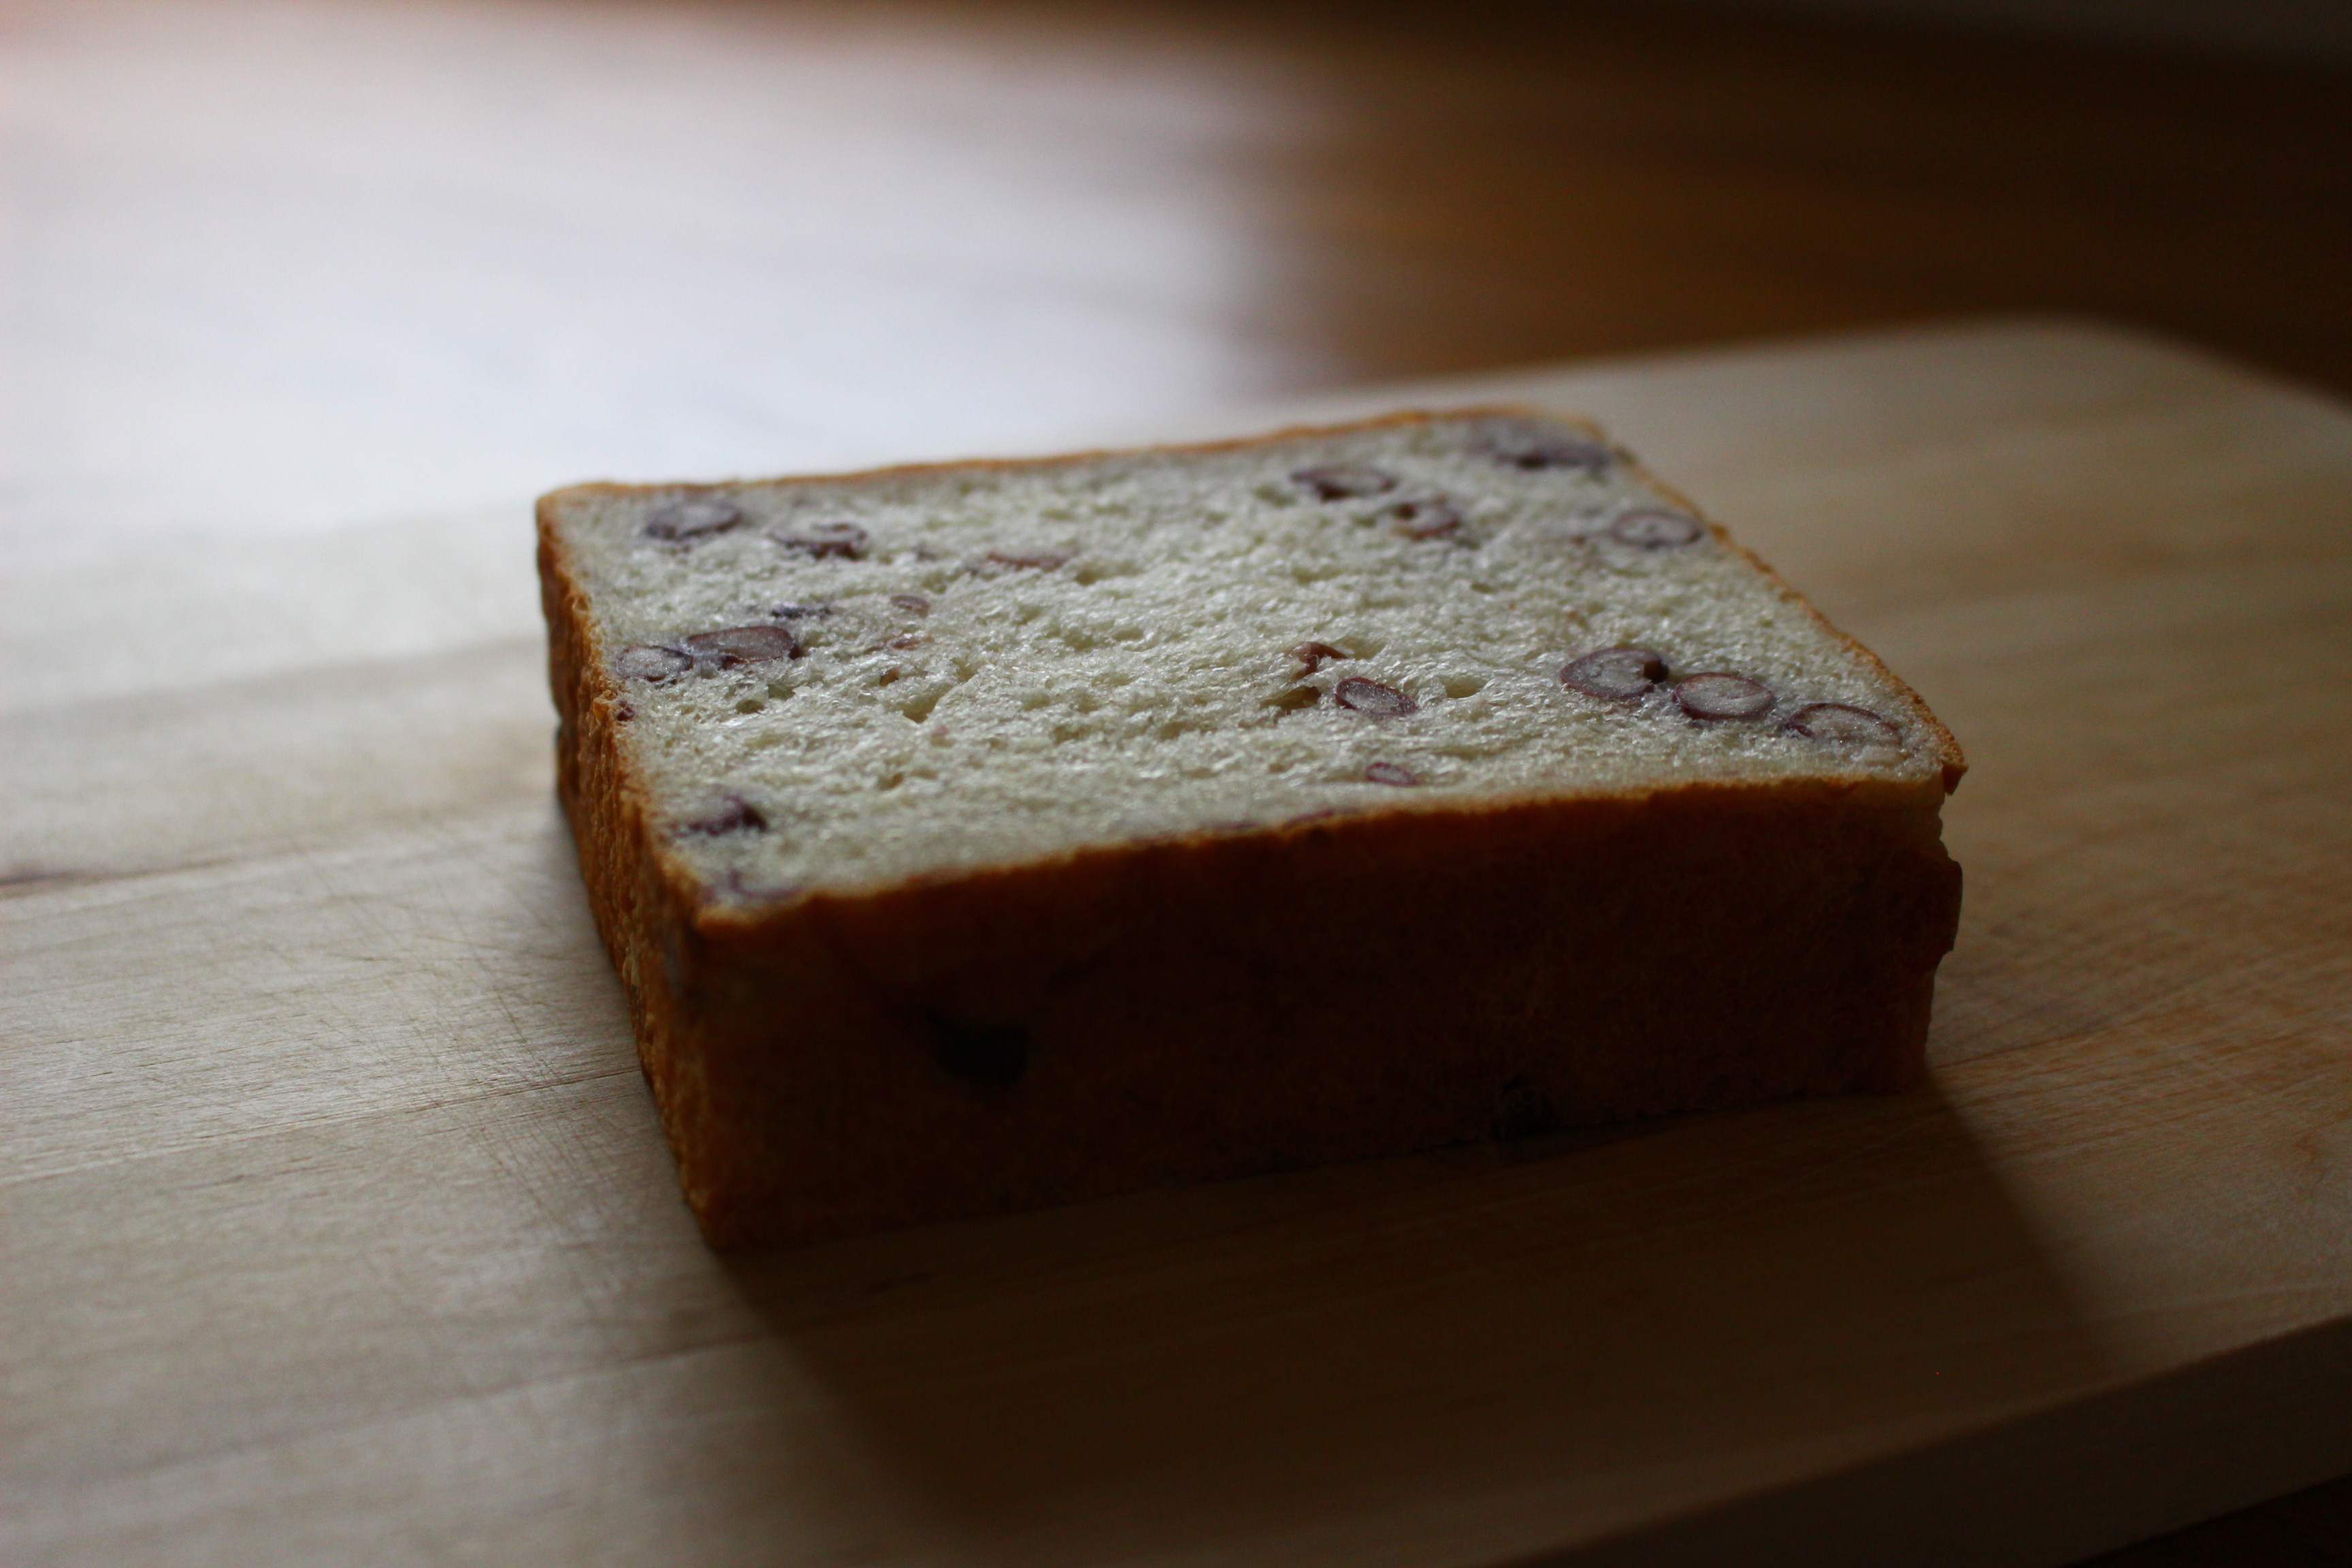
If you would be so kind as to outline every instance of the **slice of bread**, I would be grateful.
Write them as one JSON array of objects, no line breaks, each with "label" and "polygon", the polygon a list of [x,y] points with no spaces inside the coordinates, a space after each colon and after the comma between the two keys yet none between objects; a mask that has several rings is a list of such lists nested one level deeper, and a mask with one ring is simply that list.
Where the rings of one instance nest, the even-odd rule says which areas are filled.
[{"label": "slice of bread", "polygon": [[1934,972],[1957,926],[1959,873],[1940,845],[1939,805],[1964,766],[1953,740],[1901,681],[1597,431],[1517,410],[1392,418],[1226,445],[720,486],[583,486],[544,497],[538,511],[564,804],[692,1207],[714,1244],[804,1238],[1204,1178],[1802,1093],[1904,1086],[1920,1074]]}]

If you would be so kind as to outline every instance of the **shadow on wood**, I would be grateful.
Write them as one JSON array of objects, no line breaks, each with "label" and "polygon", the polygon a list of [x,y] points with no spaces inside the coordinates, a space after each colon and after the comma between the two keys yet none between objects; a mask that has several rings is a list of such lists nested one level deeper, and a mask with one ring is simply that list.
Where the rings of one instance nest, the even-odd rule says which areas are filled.
[{"label": "shadow on wood", "polygon": [[910,1502],[965,1550],[1013,1562],[1081,1561],[1115,1532],[1127,1550],[1203,1551],[1246,1537],[1286,1540],[1302,1559],[1380,1561],[1423,1522],[1458,1542],[1487,1538],[1500,1551],[1548,1519],[1555,1540],[1593,1540],[1693,1498],[1730,1500],[1888,1445],[1929,1442],[2100,1381],[2102,1356],[1955,1110],[1929,1089],[1905,1096],[1814,1101],[1121,1199],[737,1261],[733,1278],[813,1381]]},{"label": "shadow on wood", "polygon": [[[2195,1365],[2141,1388],[2112,1393],[2020,1421],[1997,1435],[1976,1435],[1633,1534],[1593,1552],[1574,1554],[1579,1568],[1653,1568],[1663,1563],[1923,1564],[1943,1562],[2055,1563],[2124,1536],[2189,1522],[2240,1499],[2322,1479],[2352,1464],[2352,1433],[2337,1416],[2352,1371],[2352,1323],[2336,1321]],[[2286,1531],[2266,1532],[2258,1526],[2181,1542],[2181,1553],[2154,1559],[2186,1563],[2316,1563],[2339,1561],[2315,1541],[2303,1552]],[[2325,1503],[2341,1486],[2313,1499],[2311,1534],[2343,1540]],[[2184,1467],[2176,1457],[2186,1444],[2201,1447],[2200,1463]],[[2309,1442],[2311,1431],[2334,1429],[2334,1443]]]}]

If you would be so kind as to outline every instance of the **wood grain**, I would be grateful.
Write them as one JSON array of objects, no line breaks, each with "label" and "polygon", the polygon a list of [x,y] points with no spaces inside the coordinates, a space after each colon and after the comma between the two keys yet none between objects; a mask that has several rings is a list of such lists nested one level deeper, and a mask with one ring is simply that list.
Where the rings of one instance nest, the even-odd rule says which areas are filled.
[{"label": "wood grain", "polygon": [[[550,801],[529,579],[520,546],[453,609],[425,562],[370,526],[307,539],[285,584],[227,590],[190,668],[111,658],[41,675],[43,698],[0,716],[5,1049],[0,1553],[25,1563],[430,1560],[1466,1563],[1566,1553],[1596,1561],[2058,1563],[2352,1467],[2341,1407],[2352,1367],[2352,837],[2338,808],[2352,726],[2352,414],[2156,343],[2058,325],[2024,323],[1454,385],[1597,412],[1888,657],[1965,737],[1976,765],[1948,819],[1969,898],[1939,1005],[1932,1090],[1652,1124],[1514,1152],[1472,1151],[1178,1191],[723,1263],[693,1239]],[[94,584],[52,558],[19,580],[63,643],[149,622],[190,586],[168,569]],[[1307,416],[1387,400],[1367,393],[1291,408]],[[379,614],[335,646],[355,596]],[[1167,433],[1257,422],[1260,408]]]},{"label": "wood grain", "polygon": [[[1336,1226],[1389,1265],[1370,1300],[1438,1291],[1434,1321],[1494,1340],[1485,1361],[1276,1272],[1200,1282],[1232,1194],[1172,1199],[1139,1251],[1128,1217],[950,1257],[949,1304],[887,1325],[865,1300],[924,1300],[906,1260],[836,1264],[830,1284],[714,1277],[678,1240],[601,969],[575,947],[561,840],[551,839],[528,563],[511,531],[530,492],[584,478],[756,471],[1254,427],[1295,389],[1997,309],[2063,309],[2165,326],[2344,391],[2352,388],[2352,92],[2332,69],[1634,5],[564,4],[557,0],[19,0],[0,8],[0,895],[5,895],[0,1469],[12,1561],[606,1558],[1040,1554],[1045,1509],[1078,1558],[1216,1416],[1307,1436],[1253,1473],[1195,1474],[1202,1520],[1159,1519],[1161,1544],[1314,1531],[1351,1467],[1399,1491],[1380,1551],[1443,1559],[1476,1505],[1563,1542],[1625,1509],[1627,1552],[1740,1559],[1836,1516],[1854,1558],[2022,1560],[2101,1545],[2350,1465],[2315,1399],[2341,1395],[2329,1342],[2284,1331],[2340,1291],[2341,1133],[2314,1103],[2342,1037],[2344,414],[2227,363],[2096,334],[2014,330],[1698,358],[1491,384],[1604,411],[1929,690],[1978,761],[1953,822],[1974,891],[1937,1044],[1949,1072],[2094,1073],[2089,1109],[1990,1110],[1959,1089],[1887,1136],[1920,1143],[1956,1252],[2027,1258],[1986,1289],[2042,1416],[1977,1420],[1925,1400],[1940,1437],[1854,1472],[1733,1443],[1708,1472],[1704,1408],[1651,1481],[1610,1468],[1515,1514],[1433,1444],[1479,1454],[1481,1400],[1516,1411],[1549,1485],[1600,1432],[1533,1407],[1589,1373],[1533,1320],[1465,1302],[1509,1249],[1552,1258],[1530,1299],[1623,1278],[1558,1253],[1536,1210],[1445,1163],[1407,1180],[1456,1199],[1249,1188],[1271,1244],[1316,1247]],[[1707,1312],[1689,1283],[1563,1320],[1603,1339],[1704,1324],[1768,1360],[1779,1328]],[[874,1352],[929,1339],[971,1352],[960,1404],[885,1390]],[[1765,1399],[1821,1415],[1916,1395],[1853,1369]],[[1164,1440],[1077,1409],[1080,1363],[1163,1411]],[[2204,1532],[2200,1550],[2285,1554],[2290,1510]],[[1076,1279],[1111,1313],[1090,1339],[1038,1307]],[[1158,1300],[1207,1313],[1223,1330],[1122,1341]],[[1898,1258],[1869,1285],[1924,1335],[1933,1316]],[[1344,1409],[1367,1435],[1334,1447],[1301,1412]],[[1521,1353],[1526,1405],[1480,1382]],[[1427,395],[1387,390],[1318,404],[1349,413]],[[2247,1344],[2147,1384],[2148,1366]]]}]

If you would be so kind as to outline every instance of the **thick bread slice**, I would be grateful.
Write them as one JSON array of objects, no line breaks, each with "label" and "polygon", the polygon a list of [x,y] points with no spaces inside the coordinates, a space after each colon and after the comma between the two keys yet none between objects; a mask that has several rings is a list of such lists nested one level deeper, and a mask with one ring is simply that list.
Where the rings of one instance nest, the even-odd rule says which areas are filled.
[{"label": "thick bread slice", "polygon": [[1960,879],[1940,843],[1939,805],[1964,767],[1954,741],[1904,684],[1600,433],[1519,410],[1395,417],[1220,446],[720,486],[583,486],[544,497],[538,512],[563,791],[598,923],[627,988],[641,1050],[696,1214],[715,1245],[803,1238],[1210,1177],[1795,1094],[1904,1086],[1920,1074],[1934,972],[1956,929]]}]

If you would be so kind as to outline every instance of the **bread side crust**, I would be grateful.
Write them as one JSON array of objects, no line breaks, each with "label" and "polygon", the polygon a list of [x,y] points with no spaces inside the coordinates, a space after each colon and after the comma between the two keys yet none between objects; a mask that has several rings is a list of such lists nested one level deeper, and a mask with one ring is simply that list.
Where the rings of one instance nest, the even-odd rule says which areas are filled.
[{"label": "bread side crust", "polygon": [[[613,674],[558,517],[576,496],[701,493],[732,486],[595,484],[541,498],[539,552],[559,727],[559,784],[598,927],[625,987],[642,1060],[697,1219],[715,1247],[791,1241],[1201,1179],[1799,1094],[1903,1088],[1921,1076],[1935,968],[1957,931],[1960,875],[1940,843],[1939,804],[1966,767],[1956,742],[1906,685],[1715,523],[1707,526],[1913,702],[1943,762],[1937,784],[1818,780],[1716,784],[1314,816],[1265,829],[1182,835],[849,894],[816,891],[769,905],[719,904],[656,829],[650,793],[621,738],[628,698]],[[1465,416],[1504,414],[1602,432],[1539,410],[1501,407],[1408,415],[1150,452],[1208,453]],[[828,484],[950,471],[1051,468],[1125,453],[922,465],[783,482]],[[1643,480],[1699,517],[1687,500],[1642,469]]]}]

